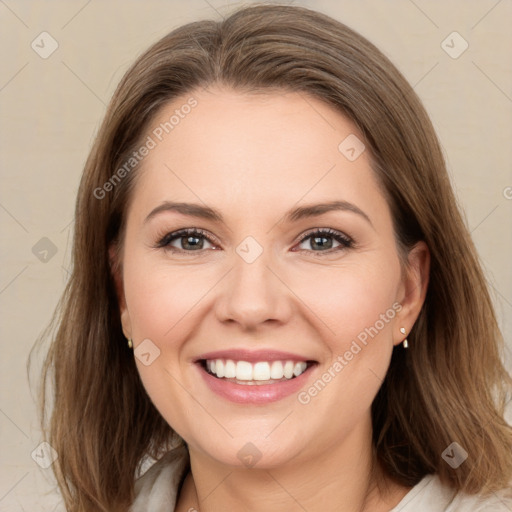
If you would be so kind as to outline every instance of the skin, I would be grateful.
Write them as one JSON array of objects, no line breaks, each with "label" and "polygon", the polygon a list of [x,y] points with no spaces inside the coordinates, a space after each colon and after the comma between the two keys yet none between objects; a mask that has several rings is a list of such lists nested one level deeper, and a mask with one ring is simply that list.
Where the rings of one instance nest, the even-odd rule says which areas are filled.
[{"label": "skin", "polygon": [[[204,512],[223,510],[258,511],[388,511],[409,491],[384,477],[385,486],[379,489],[370,475],[372,427],[369,409],[388,368],[393,347],[404,340],[400,327],[410,332],[423,303],[428,282],[429,252],[422,241],[409,253],[407,272],[402,272],[393,231],[390,210],[371,170],[367,150],[351,163],[337,148],[350,133],[363,139],[352,122],[316,98],[296,93],[247,94],[217,86],[178,98],[161,110],[153,126],[167,120],[192,95],[199,104],[145,157],[129,209],[122,253],[122,274],[116,276],[124,335],[133,339],[134,349],[147,338],[159,348],[161,354],[148,366],[135,359],[145,389],[166,421],[182,436],[190,448],[191,468],[178,499],[177,512],[195,508]],[[300,404],[296,394],[266,405],[237,405],[211,392],[200,377],[194,360],[204,352],[234,348],[284,350],[319,361],[307,380],[306,390],[348,349],[357,335],[375,323],[396,302],[403,307],[308,404]],[[350,211],[331,211],[315,217],[285,223],[284,214],[294,207],[343,199],[359,207],[371,220]],[[167,210],[144,223],[146,216],[165,200],[205,204],[220,211],[224,222],[201,219]],[[176,238],[171,244],[181,253],[155,247],[162,236],[182,228],[202,228],[214,241],[202,240],[202,250],[187,247],[187,239]],[[314,244],[314,238],[301,239],[316,228],[331,228],[354,239],[353,247],[339,249],[340,243],[329,237],[327,249]],[[263,248],[263,253],[250,265],[234,250],[249,235]],[[236,454],[250,441],[261,453],[261,458],[253,468],[245,467]]]}]

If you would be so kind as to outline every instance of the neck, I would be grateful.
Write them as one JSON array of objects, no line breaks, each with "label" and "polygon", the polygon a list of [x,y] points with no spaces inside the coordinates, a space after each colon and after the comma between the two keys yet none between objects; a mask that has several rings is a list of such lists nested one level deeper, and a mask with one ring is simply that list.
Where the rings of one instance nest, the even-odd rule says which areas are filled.
[{"label": "neck", "polygon": [[[200,512],[210,512],[220,510],[243,510],[249,512],[269,511],[290,512],[303,509],[311,512],[335,510],[339,512],[384,512],[396,505],[409,489],[401,487],[384,478],[374,459],[371,442],[371,422],[367,421],[335,445],[324,447],[321,438],[315,443],[319,448],[311,447],[307,455],[300,455],[284,464],[276,466],[245,468],[227,466],[190,447],[191,474],[187,476],[180,494],[177,512],[193,510]],[[321,444],[324,449],[319,451]]]}]

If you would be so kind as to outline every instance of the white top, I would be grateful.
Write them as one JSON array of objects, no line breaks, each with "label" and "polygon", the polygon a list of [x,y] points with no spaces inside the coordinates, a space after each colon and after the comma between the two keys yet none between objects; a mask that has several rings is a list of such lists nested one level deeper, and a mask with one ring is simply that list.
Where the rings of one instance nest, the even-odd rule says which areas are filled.
[{"label": "white top", "polygon": [[[442,484],[437,476],[431,474],[426,476],[404,496],[400,503],[388,512],[512,512],[512,489],[505,490],[495,493],[487,498],[459,493],[455,494],[452,489]],[[170,512],[175,510],[178,488],[189,468],[188,452],[185,446],[181,446],[167,453],[150,467],[135,483],[136,497],[129,512]]]}]

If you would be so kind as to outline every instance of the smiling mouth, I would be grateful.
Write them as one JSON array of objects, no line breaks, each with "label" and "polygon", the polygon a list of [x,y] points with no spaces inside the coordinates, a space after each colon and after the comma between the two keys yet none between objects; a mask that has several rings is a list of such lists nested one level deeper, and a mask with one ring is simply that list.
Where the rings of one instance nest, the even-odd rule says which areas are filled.
[{"label": "smiling mouth", "polygon": [[307,371],[318,362],[314,361],[298,361],[285,360],[279,361],[260,361],[255,363],[251,363],[247,361],[227,359],[202,359],[197,362],[205,372],[222,381],[227,381],[243,385],[262,385],[275,384],[292,380],[298,377]]}]

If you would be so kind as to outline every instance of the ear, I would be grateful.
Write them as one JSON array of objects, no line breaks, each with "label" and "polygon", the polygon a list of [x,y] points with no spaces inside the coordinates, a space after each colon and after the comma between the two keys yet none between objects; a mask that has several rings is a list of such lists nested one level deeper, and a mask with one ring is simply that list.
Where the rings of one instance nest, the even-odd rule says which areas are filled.
[{"label": "ear", "polygon": [[[408,263],[405,269],[401,286],[398,298],[402,308],[397,316],[396,339],[394,344],[397,345],[401,343],[411,331],[413,326],[417,319],[424,303],[428,287],[430,268],[430,252],[427,245],[424,241],[420,241],[409,251],[407,259]],[[405,328],[406,335],[402,334],[399,330],[401,327]]]},{"label": "ear", "polygon": [[111,273],[114,281],[116,293],[120,310],[120,316],[123,332],[126,338],[131,338],[132,334],[130,317],[126,303],[126,300],[124,292],[124,288],[122,270],[122,265],[120,265],[118,250],[117,246],[114,242],[109,248],[109,260]]}]

